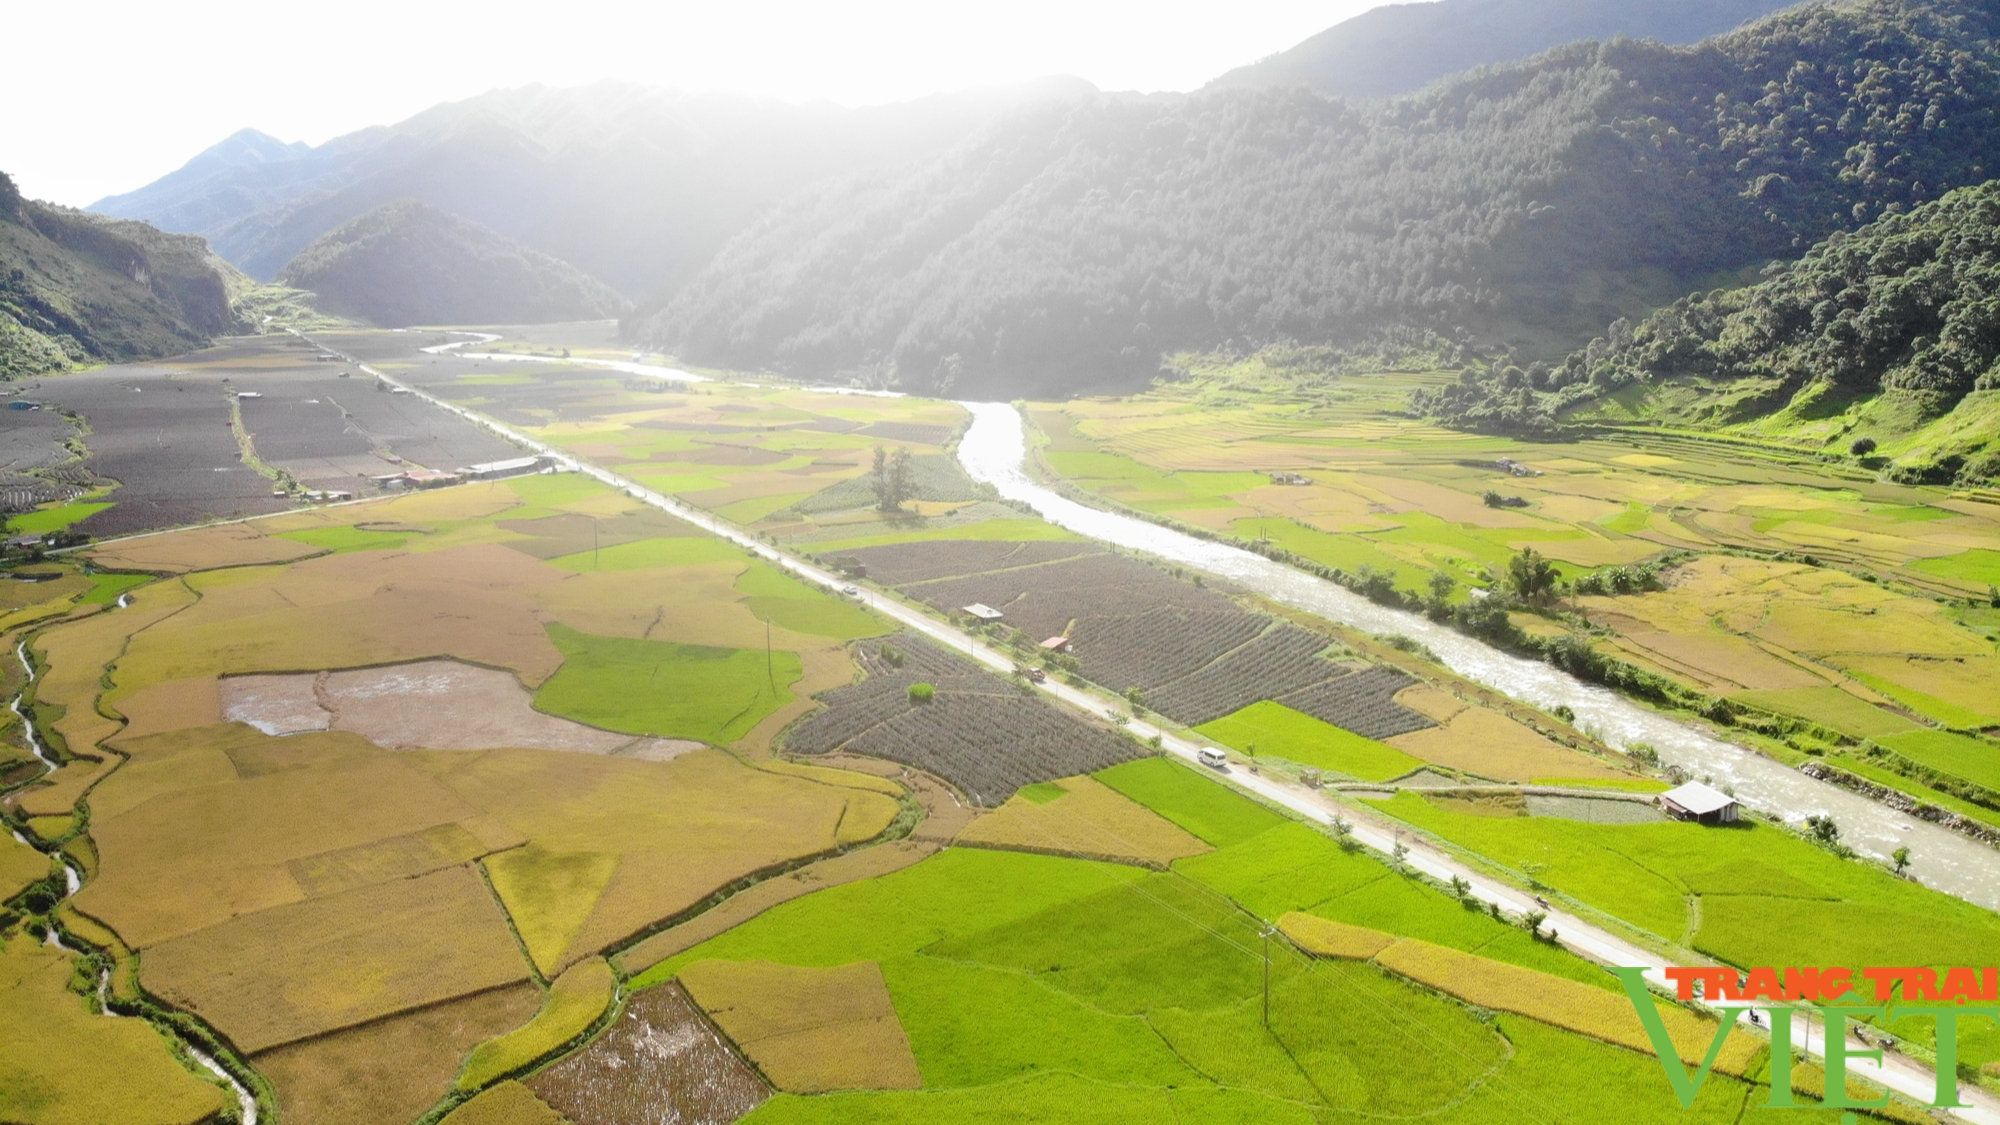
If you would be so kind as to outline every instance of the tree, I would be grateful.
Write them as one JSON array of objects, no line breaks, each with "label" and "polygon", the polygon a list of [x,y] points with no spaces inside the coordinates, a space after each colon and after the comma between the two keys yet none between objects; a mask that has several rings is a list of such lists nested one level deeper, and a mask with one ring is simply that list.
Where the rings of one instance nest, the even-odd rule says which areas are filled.
[{"label": "tree", "polygon": [[911,498],[914,491],[910,455],[907,449],[899,447],[892,456],[878,445],[874,450],[871,480],[878,510],[886,512],[900,512],[904,503]]},{"label": "tree", "polygon": [[1454,591],[1458,581],[1448,574],[1441,572],[1435,572],[1429,576],[1428,584],[1431,596],[1434,601],[1442,602],[1448,599]]},{"label": "tree", "polygon": [[1912,859],[1910,849],[1905,845],[1894,850],[1891,857],[1897,874],[1901,875]]},{"label": "tree", "polygon": [[1129,688],[1122,694],[1131,706],[1135,715],[1139,714],[1143,710],[1144,694],[1141,688],[1134,686]]},{"label": "tree", "polygon": [[1823,845],[1831,845],[1838,842],[1840,833],[1837,825],[1831,816],[1819,815],[1807,816],[1805,823],[1811,837],[1817,842]]},{"label": "tree", "polygon": [[1522,918],[1523,925],[1533,936],[1541,937],[1540,927],[1547,917],[1547,912],[1537,910],[1525,913]]},{"label": "tree", "polygon": [[1854,441],[1850,447],[1850,453],[1856,457],[1862,457],[1875,452],[1878,443],[1871,437],[1863,437]]},{"label": "tree", "polygon": [[1509,561],[1507,579],[1508,587],[1523,600],[1537,604],[1546,603],[1555,591],[1559,576],[1555,564],[1530,547],[1523,549]]},{"label": "tree", "polygon": [[907,691],[910,702],[914,704],[928,704],[935,696],[935,689],[932,684],[919,682],[911,684]]}]

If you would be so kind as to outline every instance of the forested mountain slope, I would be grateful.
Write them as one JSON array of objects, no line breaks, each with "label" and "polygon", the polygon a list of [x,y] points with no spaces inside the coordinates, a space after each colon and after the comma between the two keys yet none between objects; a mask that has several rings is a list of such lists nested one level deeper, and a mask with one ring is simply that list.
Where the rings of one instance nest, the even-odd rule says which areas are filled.
[{"label": "forested mountain slope", "polygon": [[1287,50],[1229,72],[1211,82],[1206,89],[1302,86],[1327,95],[1379,97],[1412,92],[1439,78],[1476,67],[1522,59],[1559,45],[1585,39],[1648,38],[1671,44],[1691,44],[1787,6],[1791,0],[1436,0],[1426,3],[1385,4],[1330,27]]},{"label": "forested mountain slope", "polygon": [[1619,316],[1663,305],[1704,277],[1797,255],[1831,232],[1983,179],[2000,164],[2000,87],[1992,6],[1965,0],[1841,0],[1791,10],[1692,48],[1631,41],[1571,44],[1522,64],[1471,74],[1388,103],[1352,103],[1295,90],[1227,90],[1166,104],[1108,97],[1025,109],[915,173],[869,175],[806,190],[738,236],[661,311],[634,324],[640,338],[703,363],[786,366],[810,374],[891,362],[901,384],[926,390],[957,371],[961,390],[994,395],[1135,383],[1153,375],[1162,351],[1279,340],[1339,340],[1413,326],[1491,346],[1516,340],[1557,359]]},{"label": "forested mountain slope", "polygon": [[314,305],[322,311],[392,327],[420,324],[523,324],[616,317],[629,307],[615,291],[564,262],[525,248],[478,225],[418,202],[405,201],[384,206],[318,239],[282,270],[282,283],[315,293]]},{"label": "forested mountain slope", "polygon": [[285,145],[252,129],[237,133],[151,185],[93,203],[90,210],[206,236],[221,254],[255,277],[268,280],[313,240],[376,208],[403,199],[419,199],[577,266],[633,297],[650,297],[682,279],[767,206],[814,179],[928,157],[959,142],[1009,107],[1042,98],[1076,96],[1092,89],[1077,78],[1049,80],[854,110],[825,103],[801,106],[738,95],[695,95],[613,81],[570,90],[528,85],[437,106],[395,125],[371,127],[312,147]]},{"label": "forested mountain slope", "polygon": [[1648,420],[1706,427],[1735,426],[1814,441],[1867,463],[1894,458],[1888,471],[1901,480],[1972,484],[2000,477],[2000,322],[2000,181],[1989,181],[1832,237],[1755,286],[1691,295],[1630,328],[1623,324],[1555,368],[1499,366],[1435,393],[1418,395],[1417,408],[1456,424],[1510,430],[1553,430],[1567,422]]},{"label": "forested mountain slope", "polygon": [[0,172],[0,379],[64,370],[76,364],[175,354],[205,344],[210,336],[237,329],[231,290],[248,281],[212,254],[201,238],[163,233],[143,223],[115,220],[22,198],[9,177]]}]

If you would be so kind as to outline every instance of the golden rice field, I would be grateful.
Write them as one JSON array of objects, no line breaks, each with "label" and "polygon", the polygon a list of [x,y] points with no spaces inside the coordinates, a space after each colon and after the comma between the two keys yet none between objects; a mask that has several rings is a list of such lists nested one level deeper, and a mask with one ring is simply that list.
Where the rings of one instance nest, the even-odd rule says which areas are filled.
[{"label": "golden rice field", "polygon": [[826,968],[804,968],[761,961],[709,961],[698,961],[682,969],[678,979],[689,994],[776,1088],[792,1094],[815,1094],[838,1090],[919,1088],[923,1081],[879,966],[871,961]]},{"label": "golden rice field", "polygon": [[5,1019],[0,1019],[0,1118],[25,1125],[191,1125],[212,1120],[225,1104],[224,1091],[203,1073],[199,1075],[170,1054],[160,1032],[144,1021],[104,1019],[88,1010],[81,998],[68,990],[73,959],[23,933],[0,935],[0,998],[4,998]]},{"label": "golden rice field", "polygon": [[[114,994],[138,988],[202,1020],[267,1076],[288,1119],[366,1124],[419,1117],[463,1075],[474,1089],[576,1036],[610,1002],[614,974],[598,953],[647,935],[737,881],[876,838],[897,816],[901,786],[835,768],[760,761],[772,736],[821,690],[853,678],[843,642],[880,625],[860,608],[776,575],[746,554],[578,477],[535,477],[112,543],[90,561],[162,575],[112,613],[74,603],[96,587],[54,591],[70,618],[35,635],[41,719],[77,758],[14,800],[27,824],[69,831],[71,809],[88,794],[90,834],[78,844],[90,877],[64,913],[76,934],[117,951]],[[439,658],[501,671],[525,693],[543,688],[590,637],[598,663],[645,659],[646,694],[543,699],[618,730],[663,721],[742,730],[728,752],[615,734],[609,754],[509,747],[504,730],[483,733],[473,749],[431,750],[390,735],[335,729],[275,736],[226,718],[224,680],[234,676],[414,667]],[[720,716],[717,674],[769,642],[798,677],[752,712]],[[83,1045],[159,1035],[140,1021],[102,1021],[77,1032]],[[46,859],[8,840],[6,878],[24,883],[49,871]],[[720,652],[745,654],[728,665],[684,665]],[[53,956],[45,974],[68,978],[70,958]],[[543,1014],[538,975],[558,981]],[[180,1105],[164,1077],[160,1107]],[[220,1095],[196,1078],[204,1107]],[[153,1120],[121,1110],[97,1120]]]},{"label": "golden rice field", "polygon": [[1212,850],[1203,841],[1150,810],[1086,775],[1027,787],[996,810],[971,822],[955,838],[961,844],[1083,856],[1164,867],[1176,860]]}]

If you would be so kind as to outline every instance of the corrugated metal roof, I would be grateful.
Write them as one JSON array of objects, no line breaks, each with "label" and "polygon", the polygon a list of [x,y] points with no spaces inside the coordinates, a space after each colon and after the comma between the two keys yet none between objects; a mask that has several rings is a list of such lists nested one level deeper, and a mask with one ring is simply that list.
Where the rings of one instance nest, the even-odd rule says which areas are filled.
[{"label": "corrugated metal roof", "polygon": [[1689,782],[1662,794],[1662,798],[1675,804],[1694,815],[1703,815],[1719,811],[1736,802],[1733,798],[1698,782]]}]

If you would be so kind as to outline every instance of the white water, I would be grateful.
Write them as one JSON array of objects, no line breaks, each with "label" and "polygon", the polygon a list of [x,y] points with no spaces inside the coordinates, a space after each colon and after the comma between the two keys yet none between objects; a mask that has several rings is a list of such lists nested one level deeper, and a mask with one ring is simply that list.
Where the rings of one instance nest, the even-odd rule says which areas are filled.
[{"label": "white water", "polygon": [[1271,599],[1371,633],[1396,633],[1422,642],[1453,672],[1539,708],[1569,705],[1580,728],[1592,729],[1621,749],[1643,742],[1695,776],[1710,775],[1716,788],[1728,784],[1744,804],[1795,823],[1814,813],[1834,816],[1843,840],[1862,853],[1884,860],[1902,845],[1912,850],[1911,871],[1927,885],[1992,909],[2000,909],[2000,855],[1985,845],[1812,778],[1696,728],[1643,708],[1609,689],[1587,684],[1547,664],[1511,655],[1415,614],[1379,606],[1340,586],[1252,552],[1077,503],[1031,480],[1024,471],[1025,439],[1020,413],[1005,403],[964,403],[974,420],[958,446],[958,457],[973,479],[994,485],[1003,497],[1028,503],[1044,518],[1071,531],[1196,568],[1240,583]]},{"label": "white water", "polygon": [[26,653],[26,640],[17,645],[16,656],[24,671],[24,689],[10,701],[10,708],[21,720],[27,746],[44,767],[44,776],[51,774],[58,768],[58,763],[43,746],[32,721],[22,708],[22,701],[25,697],[26,685],[32,683],[35,677],[34,668]]},{"label": "white water", "polygon": [[575,363],[617,371],[622,373],[680,382],[709,382],[709,377],[674,368],[633,362],[609,360],[593,357],[578,357],[567,359],[546,356],[499,353],[461,352],[456,350],[470,345],[488,343],[502,338],[496,334],[476,333],[453,333],[475,337],[467,340],[427,347],[419,350],[429,354],[455,353],[461,358],[495,362],[556,363]]}]

